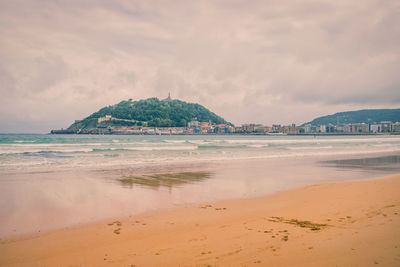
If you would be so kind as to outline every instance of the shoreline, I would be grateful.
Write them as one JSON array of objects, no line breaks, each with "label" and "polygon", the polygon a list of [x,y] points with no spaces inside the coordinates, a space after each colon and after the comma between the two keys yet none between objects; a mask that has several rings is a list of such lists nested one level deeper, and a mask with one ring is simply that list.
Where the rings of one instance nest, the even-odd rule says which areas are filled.
[{"label": "shoreline", "polygon": [[[394,162],[399,163],[399,155],[394,161],[385,159],[386,156],[393,156],[391,152],[377,155],[380,168],[376,168],[376,162],[362,160],[363,168],[359,166],[359,160],[351,163],[351,169],[342,161],[349,158],[354,161],[354,157],[331,156],[305,157],[300,160],[296,157],[289,160],[275,159],[260,159],[236,160],[190,165],[182,163],[175,165],[153,166],[150,170],[130,168],[119,168],[115,169],[90,171],[72,171],[45,173],[30,173],[25,176],[15,177],[9,177],[9,183],[3,183],[3,199],[13,196],[7,207],[3,205],[3,218],[0,222],[0,240],[40,233],[96,222],[113,218],[122,218],[126,216],[134,216],[152,211],[187,207],[202,203],[241,198],[251,198],[270,195],[308,184],[345,180],[368,179],[393,173],[400,172],[399,165],[395,166]],[[143,184],[141,180],[132,179],[132,183],[121,183],[120,179],[126,176],[137,176],[182,174],[186,172],[205,172],[210,173],[210,177],[202,181],[184,184],[163,184],[151,183]],[[389,169],[393,165],[393,171],[384,171]],[[82,198],[81,202],[73,201]]]},{"label": "shoreline", "polygon": [[[111,165],[101,168],[98,166],[81,167],[80,172],[93,171],[108,171],[119,170],[131,167],[153,167],[158,168],[174,166],[175,168],[192,170],[194,165],[197,168],[204,169],[204,167],[198,167],[207,164],[220,164],[228,162],[259,161],[267,160],[286,159],[306,158],[311,160],[315,158],[315,162],[327,160],[362,158],[374,158],[400,155],[400,150],[392,150],[388,151],[364,151],[344,152],[340,151],[336,153],[302,154],[272,155],[237,158],[226,158],[214,159],[212,158],[188,160],[182,162],[182,159],[166,162],[141,162],[136,165],[129,163],[129,165],[120,165],[122,164]],[[35,170],[15,171],[3,172],[2,174],[10,175],[25,174],[47,173],[64,172],[73,172],[77,170],[68,167],[56,169]],[[143,173],[151,173],[147,172],[143,171]],[[188,168],[187,165],[191,165]]]},{"label": "shoreline", "polygon": [[65,228],[58,230],[0,240],[0,265],[9,266],[52,265],[63,266],[77,265],[92,266],[110,265],[115,266],[208,266],[262,266],[269,265],[276,266],[299,265],[316,266],[320,265],[331,266],[339,265],[368,266],[379,264],[386,266],[395,266],[400,264],[400,194],[400,174],[378,178],[340,182],[320,183],[303,186],[263,197],[220,201],[187,207],[150,212],[134,216]]}]

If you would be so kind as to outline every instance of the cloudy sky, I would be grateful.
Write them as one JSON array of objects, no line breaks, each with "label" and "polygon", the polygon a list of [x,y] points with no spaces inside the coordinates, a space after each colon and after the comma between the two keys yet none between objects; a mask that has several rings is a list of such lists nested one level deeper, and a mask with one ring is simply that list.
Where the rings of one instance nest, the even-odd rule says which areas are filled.
[{"label": "cloudy sky", "polygon": [[165,98],[170,91],[173,98],[201,104],[235,124],[255,122],[269,125],[275,123],[285,124],[306,122],[317,116],[343,111],[370,108],[400,108],[400,0],[337,0],[320,1],[298,0],[217,0],[211,1],[163,0],[0,0],[0,132],[47,132],[51,129],[69,126],[76,119],[82,119],[102,107],[130,98],[136,100],[151,97]]}]

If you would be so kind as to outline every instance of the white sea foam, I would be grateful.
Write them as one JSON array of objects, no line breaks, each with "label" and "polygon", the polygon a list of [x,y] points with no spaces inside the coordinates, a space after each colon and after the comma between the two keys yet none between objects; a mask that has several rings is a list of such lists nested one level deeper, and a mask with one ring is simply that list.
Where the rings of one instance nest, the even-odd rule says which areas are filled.
[{"label": "white sea foam", "polygon": [[247,147],[254,148],[262,148],[270,146],[267,144],[253,144],[251,145],[247,145]]},{"label": "white sea foam", "polygon": [[287,148],[291,150],[316,150],[331,149],[334,147],[332,146],[297,146],[299,147],[288,146]]},{"label": "white sea foam", "polygon": [[164,150],[168,151],[175,150],[193,150],[197,149],[197,146],[138,146],[136,147],[131,147],[126,149],[126,151],[159,151]]},{"label": "white sea foam", "polygon": [[166,143],[179,144],[185,143],[188,141],[186,140],[165,140]]},{"label": "white sea foam", "polygon": [[36,169],[40,167],[44,170],[88,168],[107,168],[111,166],[138,166],[142,164],[165,164],[173,162],[188,162],[219,161],[242,159],[252,159],[277,158],[334,155],[345,155],[390,152],[400,152],[400,137],[361,137],[357,136],[351,137],[319,137],[315,138],[308,136],[256,136],[252,137],[246,136],[100,136],[82,136],[74,138],[42,135],[35,137],[27,136],[33,140],[15,140],[20,142],[0,143],[0,171]]}]

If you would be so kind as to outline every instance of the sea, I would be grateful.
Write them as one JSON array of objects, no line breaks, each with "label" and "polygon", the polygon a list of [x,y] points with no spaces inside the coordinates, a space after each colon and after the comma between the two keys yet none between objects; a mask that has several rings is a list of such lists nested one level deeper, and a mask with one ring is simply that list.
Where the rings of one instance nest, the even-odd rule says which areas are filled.
[{"label": "sea", "polygon": [[64,135],[39,134],[0,134],[0,239],[59,229],[97,221],[109,220],[123,216],[131,216],[159,210],[191,206],[221,200],[264,196],[308,184],[374,178],[400,172],[400,136],[294,136],[234,135]]}]

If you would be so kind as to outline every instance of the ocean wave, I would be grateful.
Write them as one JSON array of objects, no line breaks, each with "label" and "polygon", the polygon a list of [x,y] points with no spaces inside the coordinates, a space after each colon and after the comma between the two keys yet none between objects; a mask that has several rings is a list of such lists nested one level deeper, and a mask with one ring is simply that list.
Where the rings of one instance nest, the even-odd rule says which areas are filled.
[{"label": "ocean wave", "polygon": [[[51,170],[61,168],[69,169],[80,168],[108,168],[108,166],[140,166],[144,164],[163,164],[187,162],[220,161],[226,161],[239,159],[259,159],[330,155],[371,154],[385,152],[391,152],[400,153],[400,137],[319,137],[315,138],[303,136],[268,137],[248,136],[123,136],[110,136],[106,137],[100,136],[86,138],[52,139],[46,143],[29,143],[18,142],[10,144],[0,143],[0,171],[9,171],[20,167],[28,170],[37,166],[46,170]],[[23,137],[18,137],[11,141],[25,141]],[[45,139],[42,135],[37,138]]]},{"label": "ocean wave", "polygon": [[0,156],[0,173],[12,171],[14,172],[38,169],[47,171],[81,169],[96,169],[100,166],[104,169],[112,168],[116,166],[148,166],[190,162],[194,163],[207,162],[221,162],[235,160],[241,160],[264,159],[306,157],[333,156],[342,155],[346,156],[351,155],[375,155],[378,153],[387,153],[389,152],[400,153],[400,147],[373,147],[363,146],[356,149],[334,149],[326,150],[322,149],[304,150],[256,150],[249,149],[241,150],[221,150],[215,149],[220,153],[215,153],[206,149],[192,150],[182,153],[178,151],[166,153],[148,152],[136,153],[132,153],[125,155],[114,151],[94,154],[88,153],[78,154],[71,157],[67,154],[60,154],[49,151],[43,151],[37,154],[31,153],[16,157]]},{"label": "ocean wave", "polygon": [[216,142],[213,140],[187,140],[190,144],[199,145],[204,145],[214,143]]},{"label": "ocean wave", "polygon": [[0,155],[5,156],[20,155],[24,155],[29,156],[34,155],[39,156],[37,155],[56,154],[69,154],[82,153],[89,152],[92,150],[88,148],[89,149],[80,149],[52,150],[40,150],[20,151],[2,151],[1,150]]},{"label": "ocean wave", "polygon": [[197,148],[200,149],[236,149],[247,148],[247,146],[245,145],[230,145],[226,146],[222,145],[198,145]]},{"label": "ocean wave", "polygon": [[288,146],[287,149],[292,150],[316,150],[331,149],[334,147],[332,146],[304,146],[292,147]]},{"label": "ocean wave", "polygon": [[252,148],[266,148],[270,146],[269,144],[253,144],[251,145],[247,145],[247,147]]},{"label": "ocean wave", "polygon": [[127,151],[151,151],[170,150],[193,150],[197,149],[197,146],[135,146],[137,147],[121,148],[112,148],[96,149],[98,148],[92,149],[92,152],[101,152],[118,151],[122,151],[120,152]]},{"label": "ocean wave", "polygon": [[19,154],[25,156],[29,156],[38,157],[36,156],[47,158],[57,157],[60,158],[68,158],[73,156],[65,155],[65,153],[64,152],[56,151],[40,151],[36,152],[23,152]]},{"label": "ocean wave", "polygon": [[0,147],[17,147],[21,148],[26,147],[53,147],[80,146],[78,147],[87,146],[98,146],[105,145],[105,143],[26,143],[23,144],[1,144]]},{"label": "ocean wave", "polygon": [[117,151],[129,151],[129,149],[117,148],[94,148],[89,152],[102,152]]},{"label": "ocean wave", "polygon": [[183,143],[187,143],[189,141],[187,140],[165,140],[165,143],[179,144]]}]

